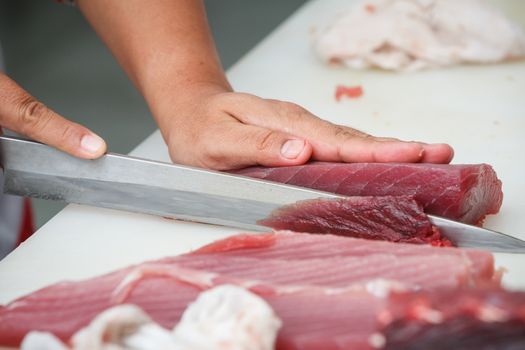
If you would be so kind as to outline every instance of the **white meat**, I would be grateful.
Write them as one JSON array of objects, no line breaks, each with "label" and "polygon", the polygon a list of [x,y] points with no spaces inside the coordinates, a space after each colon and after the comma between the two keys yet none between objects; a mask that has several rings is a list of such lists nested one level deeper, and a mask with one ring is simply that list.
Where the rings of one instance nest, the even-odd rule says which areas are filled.
[{"label": "white meat", "polygon": [[21,345],[21,350],[189,350],[272,350],[281,322],[267,303],[259,297],[237,286],[223,285],[204,292],[185,311],[179,324],[171,331],[163,328],[154,322],[139,308],[133,305],[119,305],[102,312],[86,327],[77,332],[71,339],[71,349],[50,333],[32,332],[27,335]]},{"label": "white meat", "polygon": [[314,41],[315,50],[324,61],[342,63],[350,67],[359,69],[373,67],[389,70],[413,70],[464,63],[492,63],[525,57],[525,34],[522,28],[509,20],[502,14],[480,0],[362,0],[319,33]]}]

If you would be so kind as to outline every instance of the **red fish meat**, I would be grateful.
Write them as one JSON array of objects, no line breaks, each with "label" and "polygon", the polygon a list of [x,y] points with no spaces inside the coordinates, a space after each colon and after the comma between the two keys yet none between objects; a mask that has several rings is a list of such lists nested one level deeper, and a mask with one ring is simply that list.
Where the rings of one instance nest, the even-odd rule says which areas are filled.
[{"label": "red fish meat", "polygon": [[525,349],[525,292],[511,292],[498,289],[472,289],[462,291],[452,290],[391,295],[387,308],[383,310],[380,319],[383,324],[381,333],[385,343],[384,350],[464,350]]},{"label": "red fish meat", "polygon": [[[203,290],[220,284],[229,283],[245,286],[268,301],[285,324],[279,336],[278,349],[314,349],[316,344],[332,344],[327,348],[344,349],[341,345],[366,348],[368,338],[360,329],[365,326],[368,336],[375,322],[377,308],[382,307],[383,300],[366,292],[359,284],[373,282],[374,277],[393,280],[409,287],[417,286],[429,289],[446,288],[456,289],[466,285],[490,283],[493,279],[492,255],[485,252],[364,240],[322,235],[279,233],[280,234],[240,235],[212,244],[192,253],[123,269],[106,275],[82,281],[58,283],[16,300],[0,309],[0,345],[17,346],[29,330],[49,331],[64,340],[86,325],[100,312],[119,303],[131,303],[140,307],[162,326],[170,328],[176,323],[186,306]],[[322,252],[315,258],[315,250]]]},{"label": "red fish meat", "polygon": [[219,254],[213,254],[186,256],[170,260],[180,266],[186,268],[212,272],[239,279],[255,279],[278,285],[313,285],[334,288],[358,287],[377,280],[393,281],[408,288],[415,289],[423,289],[458,288],[462,286],[467,286],[492,283],[492,279],[480,278],[472,274],[469,260],[458,256],[444,256],[435,251],[433,255],[421,256],[407,256],[402,258],[388,254],[377,254],[364,257],[344,257],[328,259],[290,260],[263,260],[255,258],[226,256]]},{"label": "red fish meat", "polygon": [[427,244],[438,246],[451,246],[452,242],[441,235],[438,229],[432,225],[422,208],[412,197],[404,196],[380,196],[376,197],[349,197],[342,199],[321,199],[302,201],[295,204],[280,208],[272,213],[270,217],[259,221],[259,224],[279,230],[289,230],[297,232],[320,233],[326,233],[350,237],[408,243]]},{"label": "red fish meat", "polygon": [[[409,337],[428,345],[427,336],[409,332],[414,325],[431,335],[436,331],[453,343],[454,336],[459,340],[465,336],[460,330],[443,332],[443,327],[459,321],[463,325],[465,317],[475,318],[476,322],[467,321],[471,332],[481,332],[488,327],[493,328],[500,340],[508,333],[505,327],[510,319],[523,328],[525,318],[523,313],[525,293],[511,293],[497,289],[481,292],[470,289],[461,289],[445,293],[446,298],[439,292],[406,292],[389,297],[380,297],[363,290],[349,291],[312,287],[292,288],[244,280],[240,281],[209,273],[178,268],[174,265],[150,264],[134,270],[130,269],[126,272],[137,275],[130,279],[124,274],[114,274],[82,282],[69,282],[47,288],[0,310],[0,345],[18,346],[24,334],[31,330],[49,331],[66,341],[81,327],[88,323],[93,315],[112,305],[119,303],[128,303],[137,305],[164,327],[171,328],[177,323],[188,304],[196,298],[199,292],[220,284],[229,283],[244,286],[265,299],[283,322],[283,327],[278,334],[276,350],[346,349],[369,350],[380,348],[395,349]],[[513,344],[524,339],[522,333],[512,339]],[[418,347],[417,349],[437,349],[440,347]],[[96,288],[88,287],[96,281]]]},{"label": "red fish meat", "polygon": [[494,256],[489,252],[471,249],[461,249],[449,247],[437,248],[425,245],[395,244],[388,242],[349,238],[332,235],[314,235],[280,231],[276,233],[246,234],[235,235],[202,247],[191,253],[192,255],[209,254],[220,254],[224,256],[246,257],[266,260],[318,260],[349,257],[356,258],[365,258],[369,256],[388,254],[401,258],[408,257],[422,257],[437,254],[441,255],[445,259],[457,257],[464,260],[469,267],[471,275],[478,281],[498,280],[499,274],[494,269]]},{"label": "red fish meat", "polygon": [[[114,305],[125,303],[137,305],[147,313],[154,321],[167,328],[171,328],[177,323],[188,304],[194,300],[200,292],[214,286],[227,283],[244,286],[264,298],[276,312],[284,324],[278,338],[278,349],[313,349],[312,344],[339,342],[354,346],[366,346],[366,336],[376,323],[375,314],[381,302],[376,303],[376,297],[364,291],[353,291],[337,293],[316,287],[292,288],[275,286],[246,280],[240,281],[204,272],[178,268],[174,265],[150,264],[137,268],[137,279],[128,283],[129,287],[119,290],[119,286],[126,283],[127,276],[136,272],[131,269],[84,281],[62,283],[43,289],[18,300],[0,309],[0,346],[18,346],[25,335],[31,330],[48,331],[66,342],[77,331],[88,324],[97,314]],[[348,335],[348,329],[353,329],[352,334]],[[335,344],[330,348],[339,349]]]},{"label": "red fish meat", "polygon": [[358,98],[362,96],[364,92],[362,87],[360,86],[350,86],[338,85],[336,88],[335,93],[334,95],[337,102],[340,102],[343,97],[354,99]]},{"label": "red fish meat", "polygon": [[492,167],[486,164],[464,165],[389,163],[336,163],[314,162],[302,166],[280,167],[275,168],[253,167],[235,171],[236,174],[304,187],[351,196],[395,196],[404,195],[413,196],[424,208],[425,212],[472,224],[478,224],[482,222],[486,215],[498,213],[501,206],[503,196],[501,188],[501,183]]}]

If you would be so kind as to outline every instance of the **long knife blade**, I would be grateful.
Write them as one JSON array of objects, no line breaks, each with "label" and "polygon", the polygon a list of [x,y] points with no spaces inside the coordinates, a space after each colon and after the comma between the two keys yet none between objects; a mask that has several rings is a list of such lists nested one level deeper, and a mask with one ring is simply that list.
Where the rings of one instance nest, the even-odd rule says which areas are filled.
[{"label": "long knife blade", "polygon": [[[108,154],[97,160],[81,160],[37,142],[12,137],[0,136],[0,144],[4,173],[4,192],[17,195],[63,201],[67,202],[156,215],[206,223],[237,227],[252,230],[263,231],[269,229],[256,223],[260,220],[266,218],[276,209],[303,200],[322,198],[342,198],[343,196],[314,190],[196,168],[114,154]],[[514,253],[525,253],[525,242],[511,236],[437,217],[431,215],[431,220],[448,237],[460,246],[483,248],[494,251]]]},{"label": "long knife blade", "polygon": [[494,252],[511,253],[516,253],[520,254],[525,253],[525,241],[503,233],[487,229],[458,222],[448,219],[432,215],[427,215],[434,226],[439,228],[441,233],[459,246],[465,248],[479,248],[489,250]]}]

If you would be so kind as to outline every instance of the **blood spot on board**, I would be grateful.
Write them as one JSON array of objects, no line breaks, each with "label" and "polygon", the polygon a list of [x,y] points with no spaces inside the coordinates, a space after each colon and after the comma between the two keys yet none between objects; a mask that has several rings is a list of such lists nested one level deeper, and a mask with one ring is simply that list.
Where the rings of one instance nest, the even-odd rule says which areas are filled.
[{"label": "blood spot on board", "polygon": [[376,12],[376,7],[374,5],[370,4],[366,4],[365,6],[365,10],[369,13],[371,13],[371,14]]},{"label": "blood spot on board", "polygon": [[344,97],[352,99],[360,98],[364,93],[363,88],[360,86],[349,86],[339,85],[336,87],[335,94],[335,98],[337,102],[340,102]]}]

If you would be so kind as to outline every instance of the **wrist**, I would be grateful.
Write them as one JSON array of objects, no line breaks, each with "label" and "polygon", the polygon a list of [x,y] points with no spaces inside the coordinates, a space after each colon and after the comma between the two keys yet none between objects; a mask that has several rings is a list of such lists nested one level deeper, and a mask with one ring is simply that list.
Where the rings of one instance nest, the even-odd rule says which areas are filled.
[{"label": "wrist", "polygon": [[224,93],[232,92],[232,88],[226,80],[222,81],[195,81],[178,84],[170,84],[164,89],[159,89],[158,93],[150,97],[147,102],[160,130],[163,137],[168,145],[170,144],[170,138],[180,130],[191,119],[198,115],[198,110],[206,107],[213,96]]}]

